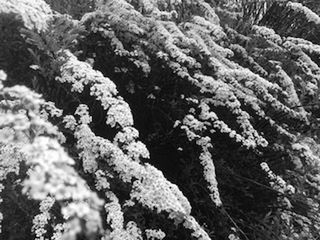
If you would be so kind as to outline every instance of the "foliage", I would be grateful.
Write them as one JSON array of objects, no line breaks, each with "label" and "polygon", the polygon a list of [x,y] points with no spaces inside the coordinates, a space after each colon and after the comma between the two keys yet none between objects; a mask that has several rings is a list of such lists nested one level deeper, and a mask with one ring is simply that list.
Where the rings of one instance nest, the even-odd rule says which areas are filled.
[{"label": "foliage", "polygon": [[318,239],[320,227],[319,203],[320,189],[319,75],[320,44],[316,37],[320,20],[318,15],[300,3],[284,1],[167,1],[163,0],[47,1],[55,12],[43,0],[34,5],[24,0],[18,0],[16,6],[9,0],[0,3],[0,70],[0,81],[0,175],[2,239],[72,239],[200,239],[204,240],[215,239]]},{"label": "foliage", "polygon": [[95,1],[91,0],[58,0],[60,1],[52,0],[45,0],[45,2],[49,4],[53,10],[54,10],[62,14],[68,14],[77,19],[81,18],[83,14],[94,10],[95,5]]}]

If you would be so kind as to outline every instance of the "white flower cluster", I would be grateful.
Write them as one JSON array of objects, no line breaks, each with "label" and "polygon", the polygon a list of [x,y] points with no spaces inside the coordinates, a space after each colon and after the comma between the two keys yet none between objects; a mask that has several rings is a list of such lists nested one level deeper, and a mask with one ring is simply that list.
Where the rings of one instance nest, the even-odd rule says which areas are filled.
[{"label": "white flower cluster", "polygon": [[316,24],[320,24],[320,17],[315,13],[308,8],[304,6],[300,3],[295,2],[291,2],[289,1],[286,6],[295,11],[300,12],[305,15],[306,18],[308,22],[312,22]]},{"label": "white flower cluster", "polygon": [[239,63],[244,63],[246,67],[248,67],[253,73],[257,74],[262,77],[264,77],[268,76],[268,72],[258,63],[255,60],[252,56],[250,56],[245,48],[238,44],[232,44],[228,47],[234,52],[234,59]]},{"label": "white flower cluster", "polygon": [[[74,84],[78,82],[79,87],[77,91],[79,92],[83,91],[85,85],[90,86],[90,94],[96,97],[96,100],[100,101],[102,106],[107,112],[106,124],[112,127],[124,129],[122,136],[121,132],[116,136],[114,141],[119,141],[119,145],[128,156],[136,161],[140,161],[140,157],[145,158],[149,158],[149,153],[144,144],[135,140],[138,137],[137,131],[131,127],[133,124],[133,118],[128,104],[119,97],[117,97],[117,91],[113,82],[105,77],[99,72],[95,71],[87,64],[79,61],[69,52],[65,51],[60,53],[60,60],[62,64],[61,71],[61,78],[57,79],[62,82],[68,82],[76,89]],[[93,149],[88,147],[90,141],[95,141],[99,138],[91,138],[92,134],[88,133],[89,128],[85,126],[91,121],[91,118],[87,112],[88,108],[80,104],[75,114],[80,116],[80,124],[74,135],[78,138],[78,148],[83,150],[80,154],[82,158],[85,171],[91,172],[92,173],[96,171],[98,166],[95,160],[100,154]],[[72,116],[69,116],[63,120],[71,130],[75,130],[77,124],[75,120]],[[130,134],[126,129],[131,129],[132,134],[137,135],[134,139],[119,139],[122,138],[128,138]]]},{"label": "white flower cluster", "polygon": [[212,111],[209,106],[205,101],[201,101],[199,105],[199,107],[201,111],[199,115],[199,118],[203,121],[207,122],[211,122],[213,130],[212,128],[209,132],[214,133],[214,131],[220,131],[221,133],[228,134],[231,139],[234,139],[235,142],[244,143],[245,140],[244,137],[239,134],[234,130],[233,130],[223,121],[219,119],[215,112]]},{"label": "white flower cluster", "polygon": [[84,91],[84,87],[87,86],[90,88],[90,95],[95,97],[100,102],[103,109],[107,111],[106,124],[112,127],[121,127],[121,128],[133,125],[133,119],[129,105],[124,101],[123,101],[121,97],[117,97],[117,90],[115,84],[109,79],[103,76],[100,72],[93,70],[91,66],[87,63],[79,61],[73,54],[66,50],[59,53],[59,60],[62,65],[61,65],[60,69],[61,73],[61,77],[58,77],[57,80],[63,83],[67,83],[72,86],[71,91],[74,91],[80,93]]},{"label": "white flower cluster", "polygon": [[[191,208],[188,201],[178,189],[175,185],[168,182],[160,171],[148,164],[142,165],[134,159],[130,159],[130,154],[126,155],[120,148],[109,141],[103,138],[95,136],[95,135],[87,125],[83,124],[77,128],[75,135],[78,140],[78,148],[84,153],[90,151],[90,162],[96,167],[99,159],[103,159],[113,170],[120,178],[123,182],[130,183],[133,181],[131,195],[130,193],[131,199],[139,202],[143,205],[158,212],[164,211],[169,213],[171,217],[179,221],[182,216],[190,214]],[[86,155],[82,155],[82,158],[86,157]],[[109,174],[105,174],[106,177]]]},{"label": "white flower cluster", "polygon": [[278,45],[282,44],[282,38],[277,34],[276,34],[274,30],[267,27],[263,26],[254,25],[252,28],[253,33],[262,38],[266,40],[268,40]]},{"label": "white flower cluster", "polygon": [[[286,95],[286,102],[289,107],[292,107],[301,106],[301,103],[299,98],[296,92],[295,87],[293,81],[288,74],[284,71],[282,67],[275,63],[275,73],[271,75],[270,74],[270,78],[275,80],[283,90]],[[303,111],[302,107],[297,109]]]},{"label": "white flower cluster", "polygon": [[[138,240],[143,240],[142,232],[135,222],[129,221],[125,226],[124,222],[124,218],[121,206],[118,199],[115,194],[111,192],[107,192],[106,197],[111,201],[105,205],[105,209],[108,215],[107,217],[107,221],[110,226],[112,231],[107,230],[101,240],[113,239],[120,240],[129,240],[133,239]],[[156,230],[146,229],[145,233],[148,239],[153,239],[153,240],[157,239],[161,240],[165,237],[165,233],[160,230]]]},{"label": "white flower cluster", "polygon": [[20,166],[20,162],[25,161],[23,154],[19,151],[19,147],[16,147],[18,146],[12,144],[8,144],[4,145],[0,144],[0,181],[4,181],[9,173],[13,173],[17,175],[19,174]]},{"label": "white flower cluster", "polygon": [[283,193],[294,194],[296,190],[295,189],[292,185],[288,184],[279,176],[273,173],[266,162],[264,162],[260,164],[262,170],[266,172],[270,181],[270,184],[272,188],[281,193]]},{"label": "white flower cluster", "polygon": [[212,148],[211,139],[208,137],[203,137],[201,132],[205,129],[204,124],[191,115],[187,115],[184,119],[181,127],[186,133],[189,141],[195,141],[196,145],[200,146],[201,152],[199,158],[200,162],[203,167],[203,174],[204,178],[208,184],[207,189],[208,187],[210,197],[214,204],[218,207],[222,205],[218,188],[218,184],[216,179],[215,168],[210,150],[208,150]]},{"label": "white flower cluster", "polygon": [[[68,157],[61,147],[58,142],[52,139],[44,137],[39,137],[34,139],[33,143],[24,147],[23,151],[26,155],[28,159],[27,164],[33,167],[28,170],[29,177],[23,183],[24,187],[23,191],[29,195],[33,199],[40,200],[44,199],[48,196],[52,196],[57,201],[63,204],[62,213],[67,221],[74,218],[79,219],[85,219],[87,224],[91,226],[92,232],[96,232],[100,228],[101,222],[98,210],[102,203],[95,193],[92,192],[86,184],[84,180],[79,177],[71,166],[74,163],[72,159]],[[70,203],[66,204],[68,200]]]},{"label": "white flower cluster", "polygon": [[262,101],[262,104],[266,104],[273,109],[273,111],[277,112],[280,114],[284,115],[288,118],[295,119],[302,122],[307,122],[306,116],[305,112],[299,112],[294,109],[289,108],[276,98],[277,94],[281,94],[283,91],[278,84],[271,83],[256,75],[251,75],[253,74],[247,71],[249,75],[246,78],[246,71],[243,72],[239,71],[234,72],[230,71],[231,75],[233,75],[237,81],[238,81],[246,87],[253,91],[255,97]]},{"label": "white flower cluster", "polygon": [[65,230],[67,230],[67,224],[65,223],[61,224],[61,223],[55,225],[53,230],[54,230],[53,236],[52,236],[51,240],[63,240],[64,235],[63,235]]},{"label": "white flower cluster", "polygon": [[[203,17],[207,20],[215,24],[219,24],[219,19],[215,12],[206,1],[202,0],[197,0],[184,2],[180,0],[173,0],[169,1],[165,0],[156,0],[158,1],[150,0],[136,0],[132,1],[128,1],[134,6],[136,6],[136,9],[141,12],[148,16],[151,16],[156,19],[163,20],[181,20],[191,15],[198,15]],[[107,6],[111,4],[109,3]]]},{"label": "white flower cluster", "polygon": [[45,102],[41,107],[43,108],[40,110],[40,114],[41,118],[47,121],[48,119],[49,121],[49,117],[57,117],[57,118],[62,116],[63,112],[62,110],[57,108],[53,102]]},{"label": "white flower cluster", "polygon": [[211,239],[208,234],[204,231],[197,221],[191,216],[186,217],[184,220],[183,226],[187,229],[192,231],[191,235],[195,238],[201,240],[211,240]]},{"label": "white flower cluster", "polygon": [[45,235],[47,231],[45,228],[51,218],[50,210],[55,202],[55,199],[50,197],[48,197],[41,201],[40,206],[40,214],[36,215],[33,219],[33,223],[32,230],[36,236],[35,240],[44,240],[44,235]]},{"label": "white flower cluster", "polygon": [[105,204],[105,209],[108,215],[107,217],[107,221],[112,229],[115,231],[117,230],[119,231],[123,230],[124,224],[124,218],[123,213],[121,209],[121,206],[118,199],[115,194],[111,192],[107,192],[106,195],[110,200],[110,202]]},{"label": "white flower cluster", "polygon": [[[81,92],[87,84],[90,89],[90,94],[96,98],[96,100],[100,101],[103,108],[107,112],[106,123],[111,127],[120,129],[119,134],[115,137],[115,141],[123,141],[120,145],[122,149],[128,156],[137,161],[141,158],[149,158],[149,153],[144,144],[138,141],[126,139],[129,141],[120,140],[121,134],[121,129],[124,129],[124,134],[127,129],[132,129],[133,119],[129,105],[120,97],[117,97],[117,90],[115,84],[110,79],[106,78],[99,72],[92,69],[91,66],[83,62],[79,61],[69,51],[65,51],[60,53],[61,71],[61,77],[56,79],[62,82],[70,83],[73,87],[75,89],[74,85],[76,82],[79,87],[77,91]],[[88,138],[81,138],[80,136],[85,129],[80,127],[76,134],[80,140],[78,142],[78,148],[87,149],[80,154],[84,160],[85,167],[86,171],[90,171],[92,172],[97,169],[93,159],[97,156],[93,156],[90,149],[86,148],[86,142]],[[91,122],[91,118],[87,112],[88,108],[80,104],[75,114],[80,116],[80,124],[87,124]],[[68,116],[64,121],[71,130],[75,129],[76,123],[72,117]]]},{"label": "white flower cluster", "polygon": [[159,50],[161,50],[165,52],[168,56],[174,60],[174,63],[179,64],[181,69],[181,66],[187,66],[191,68],[196,67],[196,65],[198,65],[197,61],[181,50],[175,43],[176,41],[173,36],[168,30],[165,25],[161,24],[160,22],[156,22],[155,31],[152,32],[149,39],[152,43],[158,46],[159,46]]},{"label": "white flower cluster", "polygon": [[218,183],[216,179],[216,172],[211,153],[210,153],[209,149],[212,148],[211,141],[212,140],[208,137],[203,137],[197,141],[197,145],[201,146],[202,150],[202,151],[199,157],[200,162],[203,167],[203,175],[208,184],[209,195],[212,201],[214,202],[215,206],[220,207],[222,204],[218,187]]},{"label": "white flower cluster", "polygon": [[[212,24],[209,26],[202,25],[201,17],[197,17],[192,18],[192,22],[187,22],[183,24],[183,30],[185,31],[185,35],[190,38],[190,43],[192,40],[196,41],[196,45],[203,55],[209,57],[210,62],[215,58],[221,59],[234,56],[233,51],[218,44],[223,41],[226,37],[220,26]],[[196,21],[200,20],[200,22]]]},{"label": "white flower cluster", "polygon": [[114,104],[109,108],[107,113],[108,115],[106,122],[106,124],[111,126],[112,127],[116,127],[118,124],[122,128],[130,126],[134,125],[133,124],[133,119],[129,105],[124,101],[119,100],[118,102]]},{"label": "white flower cluster", "polygon": [[[20,169],[20,163],[26,160],[19,150],[19,147],[13,144],[3,144],[1,140],[2,137],[0,133],[0,182],[4,181],[7,178],[8,174],[13,173],[18,176]],[[2,201],[1,194],[2,190],[4,189],[4,185],[0,183],[0,206]],[[3,219],[3,215],[0,211],[0,234],[1,232],[1,223]]]},{"label": "white flower cluster", "polygon": [[2,70],[0,68],[0,89],[4,88],[3,87],[3,80],[4,82],[7,78],[7,77],[6,73]]},{"label": "white flower cluster", "polygon": [[289,42],[294,45],[298,47],[306,53],[309,54],[315,54],[319,55],[320,53],[320,45],[315,44],[307,40],[300,38],[288,37],[286,38],[285,39],[284,46],[286,46],[286,44],[291,45],[287,43]]},{"label": "white flower cluster", "polygon": [[175,185],[167,181],[163,175],[161,171],[158,170],[150,165],[146,165],[144,168],[136,169],[134,170],[140,172],[139,179],[133,182],[132,191],[130,195],[131,199],[135,200],[139,202],[143,205],[158,212],[159,213],[163,211],[169,213],[169,217],[173,219],[178,223],[182,222],[183,217],[191,214],[191,207],[188,201],[182,194]]},{"label": "white flower cluster", "polygon": [[[109,181],[116,174],[123,182],[132,184],[130,196],[130,201],[133,205],[137,202],[149,209],[152,209],[158,212],[167,212],[170,218],[174,219],[177,224],[182,222],[185,217],[190,215],[191,207],[188,201],[179,190],[177,186],[167,181],[160,171],[148,164],[143,165],[139,163],[138,157],[148,157],[149,153],[143,144],[136,140],[139,135],[138,131],[131,126],[127,126],[117,133],[113,140],[113,143],[108,140],[101,137],[97,137],[90,128],[87,121],[81,121],[77,122],[74,118],[69,116],[65,122],[75,130],[74,134],[77,139],[77,146],[84,164],[84,168],[87,172],[94,173],[97,189],[101,191],[106,190],[108,195],[112,194],[113,198],[117,197],[112,192],[108,192],[113,189]],[[108,218],[111,225],[117,222],[117,230],[112,231],[110,236],[122,236],[125,240],[129,230],[127,225],[126,230],[118,226],[122,220],[115,220],[122,214],[121,208],[118,204],[107,205]],[[87,108],[83,106],[79,106],[82,110],[77,110],[75,115],[87,116]],[[99,169],[99,164],[106,162],[113,172]],[[111,206],[118,206],[117,214],[112,214]]]},{"label": "white flower cluster", "polygon": [[78,127],[77,130],[74,135],[77,139],[77,148],[81,150],[79,154],[80,158],[81,156],[84,171],[90,173],[94,173],[97,169],[98,171],[98,164],[95,160],[99,157],[99,153],[97,147],[93,148],[92,141],[96,141],[94,134],[92,133],[90,129],[87,125],[83,124]]},{"label": "white flower cluster", "polygon": [[264,138],[260,136],[258,132],[255,130],[250,121],[250,115],[245,111],[241,110],[241,104],[235,95],[232,90],[226,83],[219,81],[215,80],[210,77],[201,75],[203,76],[196,76],[200,81],[206,89],[201,91],[207,91],[213,94],[212,98],[205,101],[212,106],[217,107],[222,107],[228,109],[229,112],[235,116],[235,120],[238,124],[242,132],[241,134],[244,139],[243,144],[249,148],[254,147],[259,143],[267,142]]},{"label": "white flower cluster", "polygon": [[155,239],[161,240],[165,238],[166,236],[166,235],[161,229],[157,230],[153,229],[146,229],[145,231],[147,239],[150,240],[157,240]]},{"label": "white flower cluster", "polygon": [[13,13],[20,17],[23,22],[25,27],[39,32],[46,29],[48,21],[53,17],[53,13],[49,5],[45,1],[41,0],[18,0],[20,1],[12,0],[4,0],[6,1],[1,1],[0,6],[0,13]]},{"label": "white flower cluster", "polygon": [[293,159],[293,163],[297,171],[304,172],[306,177],[306,183],[312,187],[313,188],[319,191],[320,189],[320,172],[318,169],[320,165],[319,150],[317,152],[318,147],[316,142],[311,138],[305,138],[292,144],[292,149],[294,154]]},{"label": "white flower cluster", "polygon": [[[61,204],[63,213],[68,213],[65,220],[70,223],[69,220],[78,222],[79,228],[81,232],[80,221],[84,221],[88,225],[93,232],[101,228],[101,220],[98,210],[102,203],[95,193],[91,191],[84,181],[76,172],[72,166],[74,162],[65,152],[57,140],[59,135],[56,127],[40,118],[40,112],[41,106],[46,106],[45,101],[36,94],[25,87],[17,86],[10,88],[2,88],[0,94],[11,105],[14,100],[15,108],[7,110],[0,115],[0,124],[1,128],[10,126],[14,132],[14,137],[0,141],[5,145],[1,148],[2,154],[10,155],[13,159],[7,165],[5,155],[0,160],[1,169],[5,170],[2,175],[6,175],[9,170],[17,173],[20,160],[21,158],[29,168],[27,173],[28,177],[22,182],[23,190],[31,199],[43,201],[39,210],[43,213],[34,218],[34,230],[38,238],[42,240],[42,235],[45,233],[44,226],[49,219],[47,204],[47,199],[49,196]],[[28,134],[28,138],[19,138],[19,133],[24,133]],[[1,105],[5,106],[5,100]],[[63,234],[69,234],[67,230]],[[11,144],[15,144],[13,149]],[[72,235],[76,237],[76,233]],[[11,151],[4,151],[7,149]]]},{"label": "white flower cluster", "polygon": [[[4,188],[4,185],[0,183],[0,206],[3,201],[1,197],[1,194]],[[3,215],[0,211],[0,235],[2,231],[2,223],[3,219]]]},{"label": "white flower cluster", "polygon": [[117,93],[116,88],[113,82],[104,77],[101,73],[92,69],[91,65],[85,62],[78,61],[76,57],[68,50],[58,51],[58,60],[62,66],[60,68],[61,76],[56,78],[56,80],[62,83],[66,83],[71,84],[71,91],[81,93],[86,85],[94,88],[96,83],[99,89],[103,88],[106,95],[100,96],[101,98],[116,94]]},{"label": "white flower cluster", "polygon": [[[101,102],[102,107],[107,111],[107,118],[106,122],[109,126],[120,129],[119,130],[112,142],[101,137],[97,137],[88,126],[89,122],[88,108],[82,105],[76,110],[76,115],[80,116],[80,121],[77,121],[73,116],[69,116],[63,120],[71,130],[75,131],[74,135],[77,139],[77,147],[80,151],[79,154],[83,162],[84,170],[94,175],[96,182],[96,186],[98,190],[113,190],[108,179],[113,178],[114,173],[125,183],[132,183],[130,197],[132,203],[138,202],[149,209],[152,209],[158,212],[167,212],[172,219],[177,223],[181,223],[185,217],[190,215],[191,207],[188,201],[179,190],[177,186],[167,181],[159,170],[147,164],[142,166],[139,162],[141,158],[149,158],[149,153],[144,144],[136,140],[139,135],[137,130],[132,127],[133,123],[132,117],[129,106],[121,98],[117,97],[117,91],[114,84],[108,78],[102,78],[100,73],[93,71],[88,65],[83,64],[68,52],[65,52],[60,54],[60,59],[63,64],[61,68],[62,73],[60,81],[72,84],[80,82],[77,92],[83,91],[84,86],[88,85],[91,91],[91,95]],[[110,236],[122,236],[125,240],[128,233],[128,225],[124,231],[123,220],[115,220],[122,215],[121,206],[115,203],[113,204],[107,204],[106,207],[108,215],[109,223],[113,229]],[[105,161],[111,169],[112,172],[100,170],[98,166],[104,162],[101,161]],[[116,212],[113,210],[115,206],[118,206]],[[78,71],[84,73],[79,75]]]},{"label": "white flower cluster", "polygon": [[[300,97],[303,101],[303,98],[313,98],[315,103],[319,101],[319,87],[320,79],[319,75],[320,73],[320,69],[316,62],[310,57],[315,53],[311,53],[310,56],[305,52],[301,48],[298,44],[290,41],[285,41],[285,48],[292,51],[292,49],[297,49],[297,52],[295,53],[297,60],[295,61],[297,66],[297,73],[294,80],[300,87],[302,93]],[[306,105],[309,103],[303,103]]]}]

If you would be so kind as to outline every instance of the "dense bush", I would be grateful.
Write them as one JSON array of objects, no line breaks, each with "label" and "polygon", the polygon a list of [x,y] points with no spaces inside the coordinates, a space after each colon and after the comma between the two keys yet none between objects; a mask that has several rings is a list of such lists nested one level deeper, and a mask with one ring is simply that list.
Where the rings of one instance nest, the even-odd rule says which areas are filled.
[{"label": "dense bush", "polygon": [[75,1],[6,0],[0,2],[0,160],[1,238],[10,240],[21,239],[53,240],[106,239],[242,239],[281,240],[319,239],[320,221],[319,203],[320,177],[319,87],[320,79],[320,42],[317,36],[320,20],[318,15],[300,3],[285,1],[206,1],[126,0]]}]

